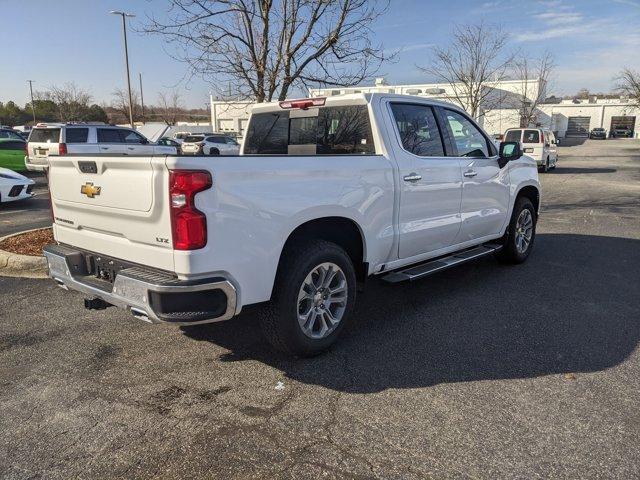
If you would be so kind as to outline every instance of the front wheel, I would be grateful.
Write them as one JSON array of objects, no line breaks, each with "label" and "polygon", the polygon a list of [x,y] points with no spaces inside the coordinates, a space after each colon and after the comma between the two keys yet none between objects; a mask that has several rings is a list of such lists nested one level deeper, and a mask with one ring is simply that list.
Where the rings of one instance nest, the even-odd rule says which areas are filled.
[{"label": "front wheel", "polygon": [[533,247],[535,238],[536,222],[537,221],[535,209],[531,201],[525,197],[520,197],[516,201],[508,228],[503,239],[502,249],[497,254],[498,259],[505,263],[519,264],[525,261],[528,257]]},{"label": "front wheel", "polygon": [[260,310],[260,322],[263,333],[268,341],[278,350],[290,355],[305,356],[314,356],[328,349],[335,341],[349,319],[355,301],[356,283],[355,271],[350,258],[342,248],[330,242],[318,240],[290,247],[283,254],[283,259],[278,271],[272,301]]}]

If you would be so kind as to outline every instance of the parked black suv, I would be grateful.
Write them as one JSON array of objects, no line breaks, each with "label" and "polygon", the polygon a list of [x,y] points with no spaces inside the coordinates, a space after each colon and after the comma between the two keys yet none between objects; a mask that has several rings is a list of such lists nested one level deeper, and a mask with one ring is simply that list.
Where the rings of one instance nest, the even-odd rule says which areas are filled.
[{"label": "parked black suv", "polygon": [[591,139],[606,139],[606,130],[603,128],[595,128],[593,129],[592,129],[589,135],[590,140]]}]

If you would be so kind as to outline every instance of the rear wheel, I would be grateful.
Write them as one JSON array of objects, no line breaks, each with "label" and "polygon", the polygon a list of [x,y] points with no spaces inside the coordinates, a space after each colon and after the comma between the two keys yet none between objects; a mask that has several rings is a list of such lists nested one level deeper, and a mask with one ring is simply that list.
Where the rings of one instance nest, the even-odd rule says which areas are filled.
[{"label": "rear wheel", "polygon": [[355,301],[356,281],[354,268],[350,258],[342,248],[335,244],[320,239],[291,247],[284,252],[282,263],[279,268],[272,301],[260,311],[260,320],[262,331],[269,342],[278,350],[290,355],[307,356],[314,356],[328,349],[335,341],[349,319]]},{"label": "rear wheel", "polygon": [[503,247],[497,254],[498,259],[506,263],[518,264],[524,262],[528,257],[533,247],[535,238],[536,222],[537,221],[535,209],[531,201],[525,197],[520,197],[516,201],[510,222],[506,233],[503,239]]},{"label": "rear wheel", "polygon": [[547,173],[550,169],[550,160],[548,156],[547,158],[544,165],[542,166],[541,170],[543,173]]},{"label": "rear wheel", "polygon": [[211,148],[209,152],[209,155],[213,155],[216,156],[220,155],[220,151],[216,148]]}]

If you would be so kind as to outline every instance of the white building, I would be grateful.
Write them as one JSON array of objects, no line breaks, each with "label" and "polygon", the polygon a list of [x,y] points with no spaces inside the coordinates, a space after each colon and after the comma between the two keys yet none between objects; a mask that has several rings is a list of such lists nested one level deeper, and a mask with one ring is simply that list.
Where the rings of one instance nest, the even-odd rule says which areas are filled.
[{"label": "white building", "polygon": [[[632,107],[627,99],[600,99],[592,97],[584,100],[563,100],[558,103],[539,104],[535,111],[534,125],[543,126],[552,129],[559,137],[570,136],[585,136],[592,128],[601,127],[609,131],[619,126],[627,126],[639,137],[636,119],[640,114],[640,109]],[[486,88],[492,90],[487,97],[487,105],[481,106],[478,120],[486,131],[492,135],[503,134],[506,129],[521,126],[521,107],[524,102],[534,102],[538,98],[546,97],[546,85],[539,78],[526,80],[507,80],[487,83]],[[396,85],[391,85],[383,78],[378,78],[372,86],[319,88],[310,90],[309,96],[331,96],[354,93],[370,93],[375,92],[410,95],[420,97],[433,98],[458,104],[458,97],[465,104],[465,98],[456,93],[457,85],[439,83]],[[217,100],[211,97],[211,112],[214,131],[232,133],[242,136],[246,128],[252,103],[244,101],[229,101]]]},{"label": "white building", "polygon": [[237,101],[230,101],[217,99],[210,95],[211,113],[211,125],[215,133],[227,133],[239,137],[243,137],[246,129],[250,112],[254,102],[235,100]]}]

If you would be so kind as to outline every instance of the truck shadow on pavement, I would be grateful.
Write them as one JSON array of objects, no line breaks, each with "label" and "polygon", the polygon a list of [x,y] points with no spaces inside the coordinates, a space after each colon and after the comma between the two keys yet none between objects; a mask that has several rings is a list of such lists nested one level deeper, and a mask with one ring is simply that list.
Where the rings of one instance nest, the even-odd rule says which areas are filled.
[{"label": "truck shadow on pavement", "polygon": [[573,168],[561,167],[557,167],[551,171],[551,174],[583,174],[606,173],[614,173],[618,170],[611,168],[579,168],[577,167]]},{"label": "truck shadow on pavement", "polygon": [[331,351],[313,359],[290,359],[274,353],[260,336],[255,313],[246,312],[234,321],[206,326],[183,328],[184,334],[196,340],[211,342],[230,350],[220,361],[258,360],[284,372],[287,377],[308,384],[320,385],[333,390],[357,393],[376,392],[392,388],[419,388],[445,383],[485,380],[529,378],[548,375],[599,371],[620,364],[633,352],[640,337],[637,301],[640,296],[640,286],[637,280],[640,269],[640,240],[622,238],[560,234],[539,234],[531,258],[521,266],[504,266],[489,258],[453,269],[415,283],[392,286],[374,280],[358,298],[354,320]]}]

